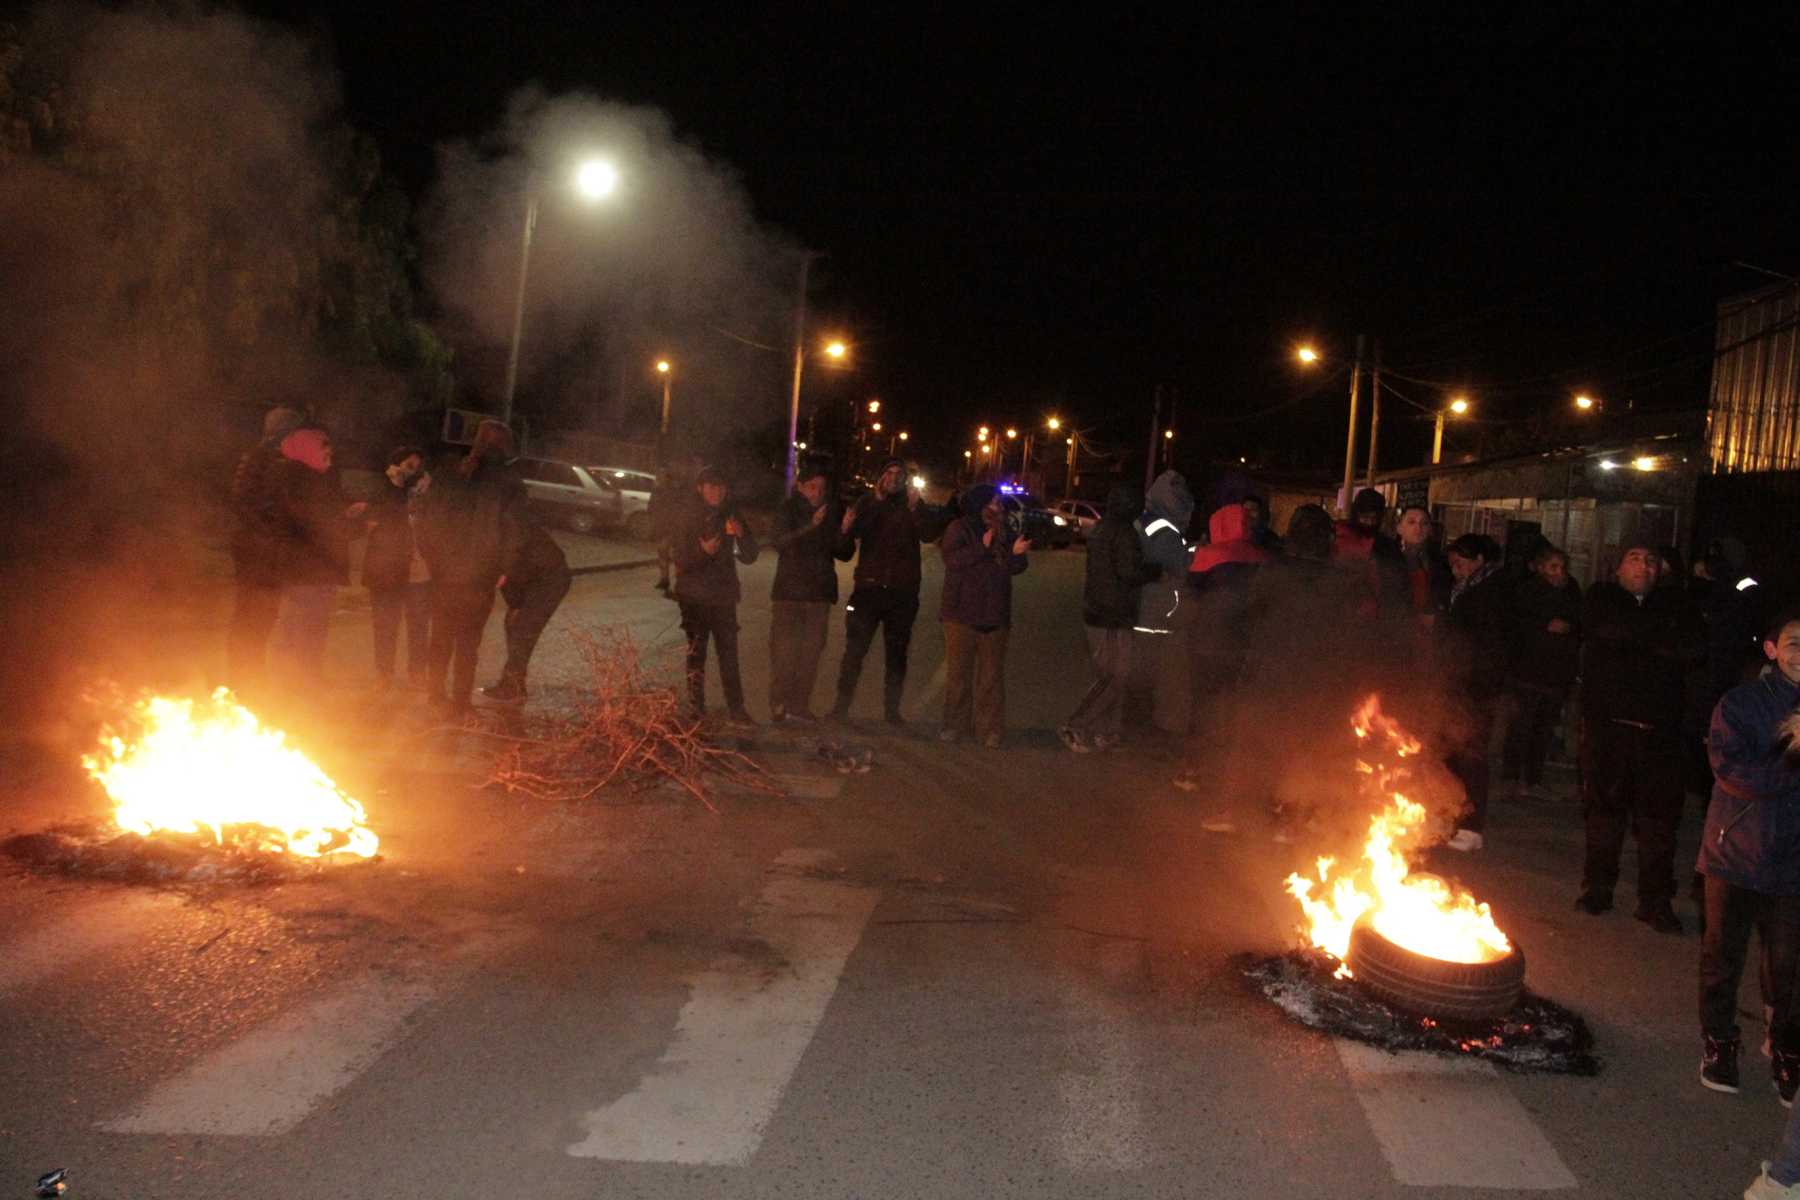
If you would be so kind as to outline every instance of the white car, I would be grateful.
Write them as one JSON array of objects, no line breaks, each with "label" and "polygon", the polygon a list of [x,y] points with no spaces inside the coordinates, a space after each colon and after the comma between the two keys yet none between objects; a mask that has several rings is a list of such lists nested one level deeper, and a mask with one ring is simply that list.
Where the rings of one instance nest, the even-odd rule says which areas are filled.
[{"label": "white car", "polygon": [[619,518],[627,535],[635,540],[647,540],[651,537],[650,520],[648,511],[651,493],[655,485],[655,475],[635,469],[598,466],[592,466],[584,469],[600,486],[616,493],[620,499]]},{"label": "white car", "polygon": [[1055,505],[1055,511],[1062,515],[1075,527],[1077,536],[1085,541],[1094,526],[1098,524],[1103,515],[1097,506],[1086,501],[1074,500],[1064,500]]},{"label": "white car", "polygon": [[622,498],[619,492],[600,483],[590,469],[554,460],[522,457],[514,461],[513,466],[523,480],[529,502],[541,518],[563,525],[580,534],[591,534],[598,528],[617,525],[623,521]]}]

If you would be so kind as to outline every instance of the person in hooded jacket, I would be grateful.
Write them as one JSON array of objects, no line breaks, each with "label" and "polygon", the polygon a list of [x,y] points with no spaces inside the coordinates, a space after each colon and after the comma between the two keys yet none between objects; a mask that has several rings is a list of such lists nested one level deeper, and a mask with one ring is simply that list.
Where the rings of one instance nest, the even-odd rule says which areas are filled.
[{"label": "person in hooded jacket", "polygon": [[[510,538],[498,590],[507,608],[503,621],[507,657],[498,682],[480,689],[483,699],[496,704],[521,705],[528,697],[526,685],[530,660],[549,620],[568,593],[572,580],[566,556],[526,504],[513,509],[514,536]],[[507,473],[517,478],[509,464]]]},{"label": "person in hooded jacket", "polygon": [[265,683],[267,648],[280,614],[283,578],[283,558],[287,532],[281,517],[279,484],[282,440],[305,422],[302,414],[293,408],[275,407],[264,416],[261,440],[239,458],[231,485],[231,502],[237,521],[230,543],[235,575],[234,605],[227,634],[227,684],[242,694],[249,694]]},{"label": "person in hooded jacket", "polygon": [[1010,529],[996,488],[983,484],[969,489],[962,497],[962,516],[943,533],[940,548],[945,568],[940,615],[945,637],[946,695],[941,739],[953,742],[971,727],[987,748],[999,748],[1005,727],[1004,663],[1010,629],[1012,577],[1027,569],[1030,541]]},{"label": "person in hooded jacket", "polygon": [[481,421],[467,454],[450,470],[436,472],[420,505],[416,536],[431,576],[432,607],[427,684],[430,705],[458,718],[469,712],[480,645],[496,588],[530,523],[524,483],[506,465],[516,456],[511,428],[496,420]]},{"label": "person in hooded jacket", "polygon": [[413,505],[425,480],[422,449],[405,444],[389,454],[382,485],[367,511],[368,537],[362,564],[362,582],[370,594],[374,665],[379,687],[391,687],[397,665],[400,628],[404,623],[407,640],[407,672],[413,684],[424,688],[428,677],[429,591],[428,574],[417,550],[413,527]]},{"label": "person in hooded jacket", "polygon": [[1145,510],[1136,524],[1143,560],[1158,569],[1158,576],[1141,589],[1139,614],[1134,628],[1133,663],[1142,666],[1151,700],[1150,719],[1155,728],[1167,734],[1185,736],[1189,727],[1192,704],[1188,642],[1195,614],[1187,591],[1188,571],[1191,555],[1184,535],[1193,515],[1194,501],[1184,477],[1172,469],[1158,475],[1146,493]]},{"label": "person in hooded jacket", "polygon": [[739,665],[737,606],[742,596],[736,563],[754,563],[760,550],[753,532],[737,511],[722,471],[709,467],[700,472],[694,495],[675,520],[671,551],[676,572],[674,593],[680,607],[682,629],[687,639],[686,674],[694,716],[705,715],[705,665],[709,640],[713,643],[730,723],[744,728],[755,724],[745,705]]},{"label": "person in hooded jacket", "polygon": [[1550,742],[1579,669],[1581,597],[1578,585],[1568,577],[1566,554],[1547,544],[1533,557],[1533,573],[1513,590],[1514,641],[1512,649],[1509,690],[1515,712],[1507,733],[1501,775],[1503,783],[1517,785],[1524,794],[1541,797],[1542,778]]},{"label": "person in hooded jacket", "polygon": [[1162,575],[1161,569],[1145,561],[1135,522],[1143,507],[1139,490],[1123,485],[1113,488],[1106,501],[1104,516],[1088,533],[1083,602],[1083,615],[1094,680],[1066,722],[1056,732],[1065,746],[1078,753],[1112,748],[1121,736],[1124,698],[1130,676],[1132,641],[1143,586]]},{"label": "person in hooded jacket", "polygon": [[[1738,994],[1751,931],[1757,931],[1762,950],[1763,1001],[1768,1011],[1773,1081],[1783,1104],[1791,1106],[1800,1087],[1800,608],[1788,608],[1772,618],[1762,644],[1768,663],[1759,677],[1728,690],[1715,709],[1707,741],[1715,779],[1696,866],[1704,878],[1705,919],[1700,964],[1699,1011],[1703,1040],[1700,1082],[1710,1090],[1738,1091]],[[1782,1185],[1800,1184],[1800,1154],[1787,1155]]]},{"label": "person in hooded jacket", "polygon": [[793,492],[776,510],[769,542],[779,556],[771,591],[772,610],[769,636],[771,721],[817,721],[810,707],[819,665],[828,635],[830,613],[838,598],[837,560],[849,560],[854,547],[842,534],[843,506],[829,496],[829,477],[823,460],[810,456],[801,462]]},{"label": "person in hooded jacket", "polygon": [[1463,852],[1482,849],[1490,787],[1488,750],[1505,684],[1512,623],[1508,596],[1500,576],[1501,550],[1492,539],[1480,534],[1466,534],[1452,542],[1445,553],[1454,580],[1444,624],[1443,660],[1455,693],[1463,700],[1465,724],[1444,763],[1465,789],[1467,805],[1446,845]]},{"label": "person in hooded jacket", "polygon": [[285,532],[282,609],[277,634],[282,653],[301,681],[317,684],[323,675],[329,620],[338,590],[349,580],[349,543],[368,505],[364,502],[350,503],[343,494],[334,468],[331,438],[322,428],[302,427],[283,437],[278,478],[279,520]]},{"label": "person in hooded jacket", "polygon": [[852,593],[846,605],[845,645],[838,673],[833,719],[848,720],[866,655],[879,628],[884,646],[883,706],[887,723],[903,727],[902,702],[912,630],[918,613],[921,578],[920,542],[932,537],[918,490],[911,486],[906,462],[896,456],[885,460],[872,493],[861,496],[840,518],[840,534],[856,547]]}]

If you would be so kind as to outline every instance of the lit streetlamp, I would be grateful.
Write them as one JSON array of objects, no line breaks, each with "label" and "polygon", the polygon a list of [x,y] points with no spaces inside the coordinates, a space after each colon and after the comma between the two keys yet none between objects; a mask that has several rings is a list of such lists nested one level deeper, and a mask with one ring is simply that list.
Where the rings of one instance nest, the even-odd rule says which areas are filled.
[{"label": "lit streetlamp", "polygon": [[[539,207],[539,195],[528,183],[526,211],[523,224],[520,265],[515,300],[515,308],[506,373],[503,387],[501,421],[510,425],[516,387],[530,255]],[[600,201],[617,189],[618,171],[606,160],[594,159],[585,161],[577,167],[574,177],[575,191],[589,201]]]},{"label": "lit streetlamp", "polygon": [[1308,366],[1312,365],[1318,361],[1319,357],[1318,352],[1310,345],[1304,344],[1296,348],[1295,357],[1300,364]]},{"label": "lit streetlamp", "polygon": [[658,466],[665,465],[666,459],[665,443],[668,436],[670,422],[671,400],[672,363],[667,358],[658,360],[655,364],[655,369],[662,378],[662,397],[657,452]]},{"label": "lit streetlamp", "polygon": [[1441,452],[1447,414],[1461,416],[1467,413],[1470,406],[1466,398],[1458,396],[1451,399],[1447,406],[1439,409],[1435,415],[1434,439],[1431,461],[1433,465],[1439,464],[1441,460]]},{"label": "lit streetlamp", "polygon": [[1574,407],[1581,412],[1587,412],[1596,408],[1598,402],[1590,395],[1584,393],[1576,395],[1573,399]]}]

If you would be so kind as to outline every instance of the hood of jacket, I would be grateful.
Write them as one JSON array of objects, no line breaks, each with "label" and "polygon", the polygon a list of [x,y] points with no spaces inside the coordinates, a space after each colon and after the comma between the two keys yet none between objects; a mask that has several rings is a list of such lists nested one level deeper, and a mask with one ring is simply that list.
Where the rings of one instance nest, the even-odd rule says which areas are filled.
[{"label": "hood of jacket", "polygon": [[1269,553],[1253,542],[1251,524],[1241,504],[1232,502],[1212,512],[1208,522],[1210,542],[1196,549],[1190,568],[1194,572],[1204,572],[1224,563],[1259,563],[1269,559]]},{"label": "hood of jacket", "polygon": [[990,485],[981,484],[970,487],[960,498],[961,515],[977,523],[982,522],[982,512],[986,507],[998,494],[998,490]]},{"label": "hood of jacket", "polygon": [[1184,532],[1193,516],[1194,501],[1184,477],[1174,470],[1168,470],[1157,476],[1146,493],[1146,509],[1157,517],[1171,522]]}]

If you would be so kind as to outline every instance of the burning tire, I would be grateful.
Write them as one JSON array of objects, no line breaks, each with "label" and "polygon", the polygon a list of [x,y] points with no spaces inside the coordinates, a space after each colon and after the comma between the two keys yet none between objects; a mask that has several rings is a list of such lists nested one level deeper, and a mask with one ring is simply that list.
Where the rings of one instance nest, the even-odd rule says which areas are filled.
[{"label": "burning tire", "polygon": [[1346,961],[1357,981],[1379,998],[1412,1013],[1445,1021],[1472,1022],[1489,1020],[1507,1013],[1517,1002],[1523,989],[1525,958],[1516,945],[1503,959],[1480,963],[1463,963],[1431,958],[1400,947],[1366,924],[1358,924],[1352,931]]}]

